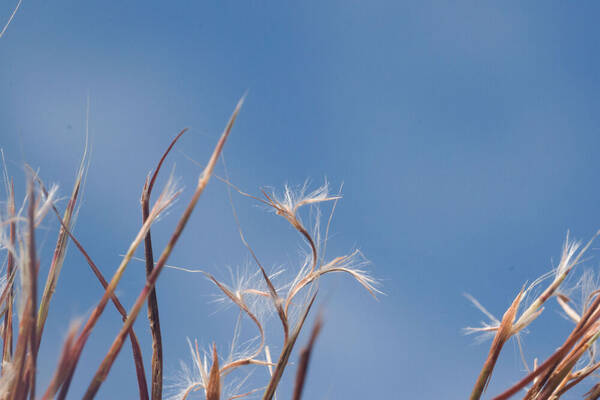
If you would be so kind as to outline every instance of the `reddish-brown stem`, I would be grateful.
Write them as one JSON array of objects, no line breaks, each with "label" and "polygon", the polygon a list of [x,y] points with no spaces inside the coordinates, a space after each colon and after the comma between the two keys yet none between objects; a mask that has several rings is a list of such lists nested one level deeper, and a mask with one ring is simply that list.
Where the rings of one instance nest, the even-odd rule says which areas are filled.
[{"label": "reddish-brown stem", "polygon": [[[36,287],[33,281],[36,276],[37,264],[36,266],[35,239],[35,224],[34,217],[36,202],[33,186],[33,182],[28,182],[28,230],[27,245],[26,249],[27,253],[27,264],[25,267],[23,288],[25,300],[25,304],[21,316],[21,320],[19,324],[18,337],[15,355],[14,367],[16,372],[10,392],[10,398],[21,400],[26,399],[27,395],[35,384],[35,355],[33,351],[35,348],[35,316],[36,298],[33,292]],[[27,351],[29,347],[29,358]],[[30,376],[32,371],[34,376]]]},{"label": "reddish-brown stem", "polygon": [[219,369],[219,364],[218,357],[216,349],[216,346],[213,342],[213,360],[211,368],[209,372],[209,377],[207,385],[205,390],[206,394],[206,400],[220,400],[221,388],[221,383]]},{"label": "reddish-brown stem", "polygon": [[511,338],[513,323],[524,291],[521,291],[514,300],[511,305],[505,313],[493,341],[487,358],[479,375],[470,397],[470,400],[478,400],[484,392],[487,385],[490,380],[492,373],[500,353],[504,345]]},{"label": "reddish-brown stem", "polygon": [[[162,400],[163,372],[163,352],[158,303],[156,292],[156,288],[152,288],[148,298],[148,316],[152,338],[152,363],[151,394],[152,400]],[[172,141],[162,156],[149,182],[147,180],[144,187],[141,200],[142,210],[142,223],[146,222],[150,213],[150,198],[155,181],[163,163],[166,157],[177,141],[187,130],[187,128],[181,131]],[[144,240],[145,248],[146,274],[146,279],[150,275],[154,267],[154,260],[151,235],[151,231],[149,229]]]},{"label": "reddish-brown stem", "polygon": [[322,327],[322,318],[319,316],[316,321],[313,328],[309,341],[306,347],[301,350],[300,356],[293,395],[293,400],[301,400],[301,398],[306,379],[311,354],[318,335]]},{"label": "reddish-brown stem", "polygon": [[49,400],[53,398],[65,377],[65,373],[67,372],[72,361],[71,356],[72,348],[78,327],[76,324],[71,326],[64,345],[59,361],[55,370],[54,375],[47,389],[42,398],[42,400]]},{"label": "reddish-brown stem", "polygon": [[557,393],[559,396],[571,389],[580,382],[600,368],[600,363],[598,363],[591,367],[583,373],[575,378],[561,389],[560,389],[559,393]]},{"label": "reddish-brown stem", "polygon": [[262,400],[271,400],[274,396],[280,381],[282,377],[299,334],[316,298],[317,292],[315,292],[312,296],[292,334],[290,335],[289,340],[285,343],[268,385],[263,395]]}]

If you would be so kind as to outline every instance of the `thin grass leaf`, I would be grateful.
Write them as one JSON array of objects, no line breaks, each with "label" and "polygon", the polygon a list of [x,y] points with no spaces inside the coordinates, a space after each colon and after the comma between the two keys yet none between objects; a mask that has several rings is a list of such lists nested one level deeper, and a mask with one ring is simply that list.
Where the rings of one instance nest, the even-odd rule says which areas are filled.
[{"label": "thin grass leaf", "polygon": [[310,358],[316,339],[320,332],[323,324],[322,317],[319,316],[314,324],[309,341],[306,347],[303,348],[300,353],[300,357],[297,371],[295,385],[293,395],[293,400],[301,400],[302,394],[306,379]]},{"label": "thin grass leaf", "polygon": [[[71,195],[62,220],[65,227],[61,227],[56,244],[52,261],[47,278],[39,308],[39,313],[37,323],[37,328],[38,340],[37,347],[39,348],[44,327],[48,313],[51,299],[56,289],[57,282],[63,266],[66,255],[68,243],[68,236],[65,231],[71,231],[74,223],[76,211],[76,206],[86,168],[86,160],[88,149],[88,140],[86,134],[86,143]],[[39,176],[30,168],[31,173],[35,176]],[[44,190],[44,194],[48,197],[48,192]]]},{"label": "thin grass leaf", "polygon": [[38,265],[36,249],[35,232],[35,205],[34,184],[31,177],[28,184],[29,195],[30,199],[28,213],[28,229],[28,272],[27,270],[29,293],[28,295],[30,304],[29,311],[29,323],[32,325],[28,328],[29,336],[29,373],[30,383],[29,390],[31,400],[35,399],[36,381],[36,372],[38,350],[37,343],[37,331],[35,327],[35,322],[37,318],[37,279]]},{"label": "thin grass leaf", "polygon": [[72,323],[69,329],[56,369],[48,387],[41,400],[50,400],[55,396],[59,388],[66,378],[71,364],[73,360],[72,358],[73,346],[75,342],[76,335],[80,326],[80,322]]},{"label": "thin grass leaf", "polygon": [[316,298],[318,292],[315,291],[300,318],[294,330],[290,336],[288,341],[285,343],[272,376],[266,389],[261,400],[271,400],[274,396],[285,369],[287,365],[294,346],[304,323]]},{"label": "thin grass leaf", "polygon": [[[152,400],[161,400],[163,387],[163,355],[162,338],[156,288],[152,288],[148,298],[148,316],[152,338],[152,376],[151,380],[152,384],[152,388],[151,392]],[[172,141],[162,156],[150,180],[145,183],[141,198],[142,216],[142,224],[148,220],[150,212],[150,198],[157,176],[166,157],[178,140],[187,130],[187,128],[181,131]],[[154,267],[154,259],[151,235],[151,230],[149,229],[144,240],[145,249],[146,277],[150,275]]]},{"label": "thin grass leaf", "polygon": [[470,397],[470,400],[478,400],[485,390],[491,378],[492,373],[502,348],[506,342],[512,336],[512,327],[520,302],[521,302],[524,290],[522,289],[512,303],[505,313],[493,341],[487,358],[477,380]]}]

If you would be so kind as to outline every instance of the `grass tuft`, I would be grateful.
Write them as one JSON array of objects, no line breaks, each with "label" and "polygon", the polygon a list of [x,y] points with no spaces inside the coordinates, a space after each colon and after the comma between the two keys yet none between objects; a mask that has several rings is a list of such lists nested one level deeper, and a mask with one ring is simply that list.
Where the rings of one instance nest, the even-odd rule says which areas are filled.
[{"label": "grass tuft", "polygon": [[[114,304],[124,323],[97,369],[83,397],[88,400],[94,398],[107,379],[114,362],[128,338],[131,346],[140,400],[159,400],[163,398],[163,349],[156,284],[211,177],[243,104],[243,97],[236,106],[197,182],[193,194],[156,262],[151,234],[151,226],[182,193],[172,175],[153,203],[152,193],[159,172],[168,154],[187,130],[181,131],[172,141],[145,182],[141,195],[142,223],[112,277],[106,278],[83,245],[73,233],[89,163],[87,139],[81,162],[65,209],[61,213],[57,204],[58,186],[47,188],[38,172],[28,166],[29,179],[23,205],[18,208],[15,202],[14,186],[5,167],[4,176],[7,197],[6,210],[0,213],[0,250],[6,253],[6,266],[0,275],[0,295],[2,354],[2,369],[0,373],[0,400],[51,399],[65,399],[89,337],[96,328],[108,303]],[[286,185],[281,194],[261,190],[262,195],[248,195],[225,179],[220,178],[226,185],[241,239],[255,263],[232,273],[233,283],[229,285],[207,272],[201,271],[221,293],[221,301],[230,303],[240,311],[228,354],[218,351],[216,341],[202,353],[196,341],[190,345],[193,366],[182,365],[181,382],[169,399],[182,400],[198,395],[207,400],[238,399],[261,393],[264,400],[275,399],[281,381],[293,355],[296,343],[317,297],[319,280],[322,276],[340,272],[354,279],[373,296],[379,295],[378,282],[367,271],[368,262],[358,249],[327,261],[326,248],[330,223],[340,194],[331,195],[327,183],[311,191],[306,183],[296,190]],[[37,389],[38,352],[44,344],[44,331],[55,292],[66,289],[60,279],[70,241],[84,258],[104,292],[87,318],[74,321],[69,328],[49,384],[41,390]],[[231,198],[232,189],[244,196],[265,205],[297,231],[306,251],[286,281],[284,271],[267,272],[245,237]],[[128,311],[115,293],[126,269],[143,241],[146,282],[132,307]],[[41,277],[36,242],[36,231],[49,214],[55,215],[59,230],[48,272]],[[307,377],[309,359],[322,324],[322,317],[318,317],[308,344],[301,352],[293,398],[299,400]],[[152,337],[152,349],[142,348],[132,326],[146,304],[149,327]],[[266,320],[274,314],[280,320],[283,340],[279,357],[273,357],[271,349],[279,345],[268,342]],[[267,378],[263,385],[248,387],[251,371],[239,380],[247,366],[261,369]],[[240,344],[241,326],[245,320],[251,321],[257,332],[257,338]],[[319,230],[320,206],[332,204],[325,237],[321,238]],[[304,209],[317,216],[309,230],[303,222]],[[143,354],[148,351],[151,355],[150,385],[144,366]],[[185,271],[190,270],[182,267],[172,267]],[[38,290],[42,294],[38,304]]]},{"label": "grass tuft", "polygon": [[[488,317],[490,323],[483,323],[481,327],[469,327],[464,331],[469,334],[474,333],[494,334],[493,341],[486,359],[470,396],[471,400],[480,399],[492,377],[492,373],[505,345],[512,336],[516,338],[524,366],[528,372],[521,380],[493,398],[499,400],[509,399],[524,390],[524,400],[557,400],[590,377],[600,368],[600,362],[597,358],[596,344],[600,334],[600,289],[592,273],[584,271],[574,288],[565,287],[566,278],[581,261],[583,256],[600,234],[599,230],[583,247],[580,242],[570,240],[568,233],[563,247],[560,261],[557,267],[521,290],[500,321],[491,314],[473,296],[465,295],[469,300]],[[559,347],[540,365],[535,358],[531,369],[523,350],[520,335],[542,315],[550,298],[555,298],[559,307],[574,324],[574,328]],[[522,304],[524,296],[546,281],[550,281],[547,287],[526,306]],[[587,394],[585,399],[597,399],[600,395],[597,384]],[[575,306],[578,292],[582,301],[579,307]],[[520,307],[525,309],[519,313]]]}]

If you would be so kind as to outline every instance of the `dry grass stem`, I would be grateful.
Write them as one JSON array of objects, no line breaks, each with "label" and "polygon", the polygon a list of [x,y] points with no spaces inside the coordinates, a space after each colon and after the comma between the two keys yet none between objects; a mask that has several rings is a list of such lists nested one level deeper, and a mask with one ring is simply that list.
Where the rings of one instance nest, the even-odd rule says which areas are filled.
[{"label": "dry grass stem", "polygon": [[306,347],[301,350],[300,355],[300,359],[298,367],[293,395],[293,400],[301,400],[302,393],[304,388],[311,354],[318,335],[322,327],[323,322],[321,316],[319,316],[316,321],[313,328],[309,341]]},{"label": "dry grass stem", "polygon": [[[151,392],[152,400],[161,400],[163,388],[163,359],[162,336],[161,331],[157,296],[155,286],[151,291],[148,298],[148,316],[152,338],[152,347],[153,351],[152,358],[152,388]],[[141,198],[142,214],[142,222],[144,223],[148,220],[150,213],[150,198],[156,179],[166,157],[180,137],[188,130],[184,128],[172,141],[162,156],[150,180],[145,183]],[[148,278],[154,267],[154,258],[152,245],[151,232],[149,229],[144,240],[145,247],[146,277]]]}]

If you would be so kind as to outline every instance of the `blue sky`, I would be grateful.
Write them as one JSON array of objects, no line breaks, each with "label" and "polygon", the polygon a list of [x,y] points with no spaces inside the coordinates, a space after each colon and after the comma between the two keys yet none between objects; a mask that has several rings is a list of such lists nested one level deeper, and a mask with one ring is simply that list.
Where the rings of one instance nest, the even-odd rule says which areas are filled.
[{"label": "blue sky", "polygon": [[[461,294],[469,291],[499,317],[525,282],[533,280],[556,264],[568,229],[575,238],[586,240],[600,227],[597,151],[600,147],[598,6],[592,2],[498,3],[462,2],[193,2],[94,2],[26,0],[0,43],[0,140],[11,173],[20,178],[24,161],[38,168],[44,180],[61,184],[61,195],[69,194],[84,142],[86,99],[89,95],[92,157],[76,233],[106,275],[110,276],[140,225],[139,196],[145,177],[171,139],[182,127],[190,128],[166,163],[186,188],[182,198],[154,230],[157,251],[164,244],[192,190],[201,168],[189,159],[204,163],[236,102],[247,90],[248,96],[224,154],[233,183],[254,194],[261,188],[301,184],[309,178],[316,188],[326,178],[335,188],[344,182],[344,197],[337,209],[328,250],[333,257],[358,246],[370,261],[386,295],[376,301],[346,276],[330,276],[322,281],[320,302],[326,321],[311,366],[306,398],[466,398],[487,353],[489,342],[479,345],[461,333],[463,326],[476,325],[484,318]],[[166,269],[158,284],[168,377],[176,375],[180,359],[188,361],[186,337],[226,349],[236,312],[231,309],[216,313],[210,298],[217,290],[199,276]],[[249,264],[249,257],[238,237],[225,186],[216,180],[211,183],[169,263],[206,269],[226,279],[228,266]],[[81,257],[72,246],[57,291],[40,356],[42,383],[50,376],[69,320],[88,314],[102,293]],[[266,266],[294,268],[302,242],[287,225],[252,201],[235,195],[234,200],[246,235]],[[120,318],[108,308],[82,357],[71,395],[80,396],[118,329]],[[551,306],[524,339],[527,357],[544,357],[558,345],[569,324]],[[129,347],[125,347],[98,398],[135,398],[136,388]],[[523,373],[512,344],[502,355],[488,393],[496,393]],[[133,263],[117,291],[125,304],[131,304],[143,284],[143,265]],[[49,223],[39,245],[48,253],[55,242],[55,224]],[[149,342],[144,315],[135,327],[147,349]],[[1,2],[0,21],[6,21],[16,2]],[[597,251],[593,249],[584,266],[597,268]],[[292,373],[286,375],[281,397],[288,398]]]}]

